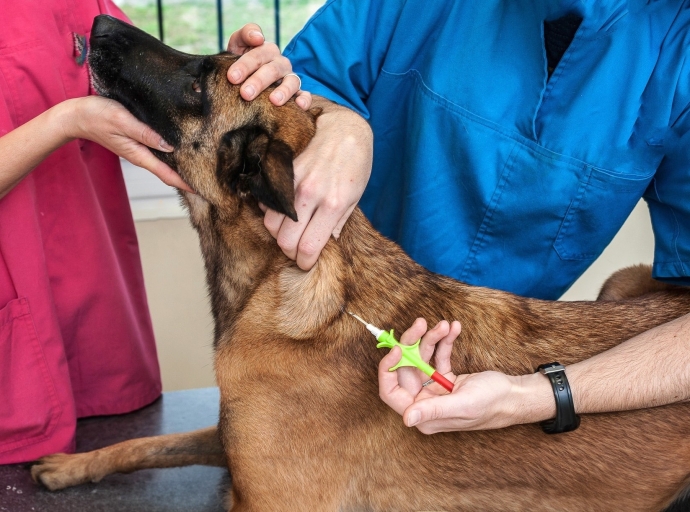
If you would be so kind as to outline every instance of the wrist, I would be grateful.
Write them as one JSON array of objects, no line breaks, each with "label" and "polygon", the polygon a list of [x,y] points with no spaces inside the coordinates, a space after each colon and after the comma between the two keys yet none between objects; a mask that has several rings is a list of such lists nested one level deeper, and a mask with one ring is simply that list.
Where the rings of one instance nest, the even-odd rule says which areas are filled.
[{"label": "wrist", "polygon": [[53,127],[52,133],[60,138],[60,145],[65,144],[75,139],[83,138],[80,129],[79,117],[80,115],[79,106],[81,98],[74,98],[62,102],[52,107],[48,111],[50,123]]},{"label": "wrist", "polygon": [[556,414],[556,405],[552,387],[548,377],[540,373],[525,375],[514,377],[513,389],[515,408],[515,413],[519,420],[514,423],[535,423],[555,418]]}]

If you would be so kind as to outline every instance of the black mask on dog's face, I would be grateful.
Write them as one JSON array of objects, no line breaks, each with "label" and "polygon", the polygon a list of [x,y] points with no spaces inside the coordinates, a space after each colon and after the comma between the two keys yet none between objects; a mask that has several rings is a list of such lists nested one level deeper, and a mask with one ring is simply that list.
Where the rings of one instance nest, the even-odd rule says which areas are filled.
[{"label": "black mask on dog's face", "polygon": [[[94,89],[102,96],[111,98],[121,103],[140,120],[151,127],[174,147],[180,143],[180,130],[177,121],[180,117],[203,116],[203,103],[201,83],[205,57],[185,54],[169,48],[150,35],[113,17],[103,15],[95,18],[90,39],[89,61]],[[161,80],[161,74],[166,78]]]}]

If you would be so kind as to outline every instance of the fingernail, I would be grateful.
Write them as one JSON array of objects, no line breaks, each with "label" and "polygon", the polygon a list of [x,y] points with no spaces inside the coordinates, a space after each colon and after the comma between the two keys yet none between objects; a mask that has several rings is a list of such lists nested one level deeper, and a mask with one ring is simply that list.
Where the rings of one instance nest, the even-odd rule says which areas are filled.
[{"label": "fingernail", "polygon": [[159,147],[164,151],[169,152],[171,152],[175,149],[163,139],[161,139],[159,143]]},{"label": "fingernail", "polygon": [[235,83],[239,81],[241,78],[241,72],[238,70],[234,70],[230,72],[231,81]]},{"label": "fingernail", "polygon": [[420,419],[421,421],[421,416],[420,412],[415,410],[411,412],[408,416],[408,426],[410,427],[414,426],[419,423]]},{"label": "fingernail", "polygon": [[247,95],[248,95],[250,99],[254,97],[255,91],[254,87],[250,85],[248,86],[246,86],[244,90]]},{"label": "fingernail", "polygon": [[306,100],[302,98],[297,98],[295,101],[300,108],[305,109],[306,107]]},{"label": "fingernail", "polygon": [[265,42],[265,38],[264,35],[260,32],[255,30],[251,30],[248,35],[251,37],[255,37],[256,36],[261,37]]},{"label": "fingernail", "polygon": [[280,91],[277,91],[273,93],[273,97],[276,101],[281,102],[282,102],[284,98],[284,94]]}]

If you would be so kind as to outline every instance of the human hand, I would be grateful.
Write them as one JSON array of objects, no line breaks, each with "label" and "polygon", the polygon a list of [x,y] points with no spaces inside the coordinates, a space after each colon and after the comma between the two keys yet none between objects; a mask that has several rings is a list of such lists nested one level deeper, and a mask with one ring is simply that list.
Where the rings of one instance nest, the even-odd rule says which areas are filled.
[{"label": "human hand", "polygon": [[228,80],[235,85],[244,82],[240,89],[240,94],[246,101],[251,101],[272,84],[282,79],[281,84],[270,94],[269,98],[272,103],[278,106],[285,104],[290,98],[296,95],[295,101],[303,110],[308,110],[312,102],[311,94],[300,90],[301,81],[292,71],[292,67],[290,61],[282,55],[276,43],[267,43],[259,26],[251,23],[245,25],[230,36],[227,51],[242,56],[228,68]]},{"label": "human hand", "polygon": [[[388,371],[401,359],[402,353],[399,347],[394,347],[382,360],[379,366],[380,395],[384,402],[400,413],[418,397],[422,399],[437,396],[445,392],[439,384],[432,384],[424,388],[422,384],[428,381],[429,377],[418,369],[411,367],[402,367],[394,372]],[[455,377],[451,370],[450,359],[453,343],[461,331],[461,326],[459,322],[455,321],[450,324],[444,320],[440,321],[435,327],[427,332],[427,324],[424,318],[417,318],[411,327],[401,335],[400,342],[405,345],[411,345],[421,338],[421,342],[419,347],[420,357],[426,362],[430,362],[435,351],[434,364],[436,371],[453,381]]]},{"label": "human hand", "polygon": [[424,360],[428,360],[435,347],[435,361],[436,369],[454,383],[453,392],[449,394],[436,382],[422,389],[421,382],[428,380],[419,370],[412,368],[401,368],[394,372],[387,371],[400,360],[401,350],[396,347],[382,359],[379,368],[379,389],[381,399],[402,416],[405,424],[410,427],[415,426],[424,434],[462,430],[496,429],[516,424],[542,421],[555,416],[555,403],[548,379],[539,373],[522,376],[508,376],[499,372],[492,371],[454,376],[450,371],[450,357],[452,346],[457,333],[443,321],[425,335],[426,323],[423,319],[418,319],[401,337],[401,343],[412,343],[423,334],[420,353]]},{"label": "human hand", "polygon": [[311,269],[332,234],[336,239],[364,191],[371,172],[373,153],[373,135],[367,122],[355,112],[323,100],[317,100],[314,105],[324,107],[323,113],[317,118],[317,132],[307,148],[294,161],[295,187],[295,208],[299,222],[292,221],[284,215],[267,209],[264,221],[266,227],[286,255],[297,262],[298,266],[304,270]]},{"label": "human hand", "polygon": [[66,137],[71,139],[78,138],[88,139],[99,144],[134,164],[151,172],[168,185],[190,192],[194,192],[174,170],[153,155],[148,147],[165,152],[172,152],[173,148],[148,126],[137,119],[121,104],[113,100],[97,96],[89,96],[65,101],[62,105],[67,110],[63,118],[62,127]]}]

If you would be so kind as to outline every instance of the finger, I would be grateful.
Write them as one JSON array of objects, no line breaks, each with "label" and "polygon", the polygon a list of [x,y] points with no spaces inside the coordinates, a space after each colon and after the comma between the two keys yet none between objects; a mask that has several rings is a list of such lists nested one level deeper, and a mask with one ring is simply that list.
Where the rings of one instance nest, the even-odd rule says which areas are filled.
[{"label": "finger", "polygon": [[287,257],[293,260],[297,260],[297,250],[304,231],[308,225],[315,210],[310,209],[310,202],[298,200],[295,204],[295,209],[297,212],[297,222],[286,217],[281,225],[276,238],[278,245],[283,251]]},{"label": "finger", "polygon": [[309,91],[300,90],[296,93],[295,102],[296,104],[305,111],[310,109],[313,101],[312,95]]},{"label": "finger", "polygon": [[441,320],[430,330],[423,335],[421,344],[420,345],[420,354],[424,361],[429,362],[434,352],[437,343],[446,336],[450,328],[448,322],[444,320]]},{"label": "finger", "polygon": [[[423,372],[416,368],[408,367],[410,368],[402,368],[398,370],[399,374],[399,383],[414,396],[420,392],[422,388],[422,383],[428,380],[428,376]],[[417,318],[411,327],[406,330],[402,335],[400,339],[401,343],[405,345],[412,345],[423,336],[427,328],[427,324],[425,318]]]},{"label": "finger", "polygon": [[[244,55],[236,64],[243,67],[242,73],[246,78],[245,82],[241,85],[240,93],[243,98],[248,101],[253,99],[270,86],[287,75],[291,70],[291,65],[288,59],[280,55],[279,51],[274,43],[267,43],[261,47],[253,50]],[[285,102],[292,96],[285,97]]]},{"label": "finger", "polygon": [[282,79],[281,83],[269,96],[270,101],[277,106],[280,106],[284,104],[300,90],[301,84],[301,79],[293,73],[287,73]]},{"label": "finger", "polygon": [[[415,400],[416,401],[438,396],[447,395],[448,391],[444,387],[437,383],[432,381],[421,388],[420,392],[416,395]],[[452,374],[448,376],[450,381],[454,378]],[[428,382],[429,378],[425,376],[424,383]]]},{"label": "finger", "polygon": [[190,192],[194,192],[182,179],[176,172],[163,162],[157,158],[144,146],[141,146],[126,156],[126,159],[135,165],[146,169],[155,175],[167,185]]},{"label": "finger", "polygon": [[344,225],[353,212],[357,205],[356,203],[350,207],[340,219],[333,230],[332,234],[334,238],[338,239]]},{"label": "finger", "polygon": [[228,52],[233,53],[237,55],[241,55],[252,48],[262,45],[265,40],[262,30],[259,25],[253,23],[249,23],[233,33],[230,37],[227,48]]},{"label": "finger", "polygon": [[182,179],[177,173],[168,167],[164,164],[162,164],[166,167],[151,172],[169,186],[177,188],[188,192],[195,193],[193,189],[187,184]]},{"label": "finger", "polygon": [[304,270],[310,270],[316,262],[322,250],[325,246],[330,238],[342,214],[342,206],[339,202],[325,201],[319,205],[306,226],[299,240],[296,259],[298,266]]},{"label": "finger", "polygon": [[451,359],[452,350],[455,339],[457,338],[461,331],[461,324],[457,321],[453,321],[450,325],[448,334],[437,343],[434,356],[434,363],[437,371],[442,374],[446,374],[452,372]]},{"label": "finger", "polygon": [[399,386],[398,381],[397,372],[390,372],[388,369],[398,363],[402,354],[399,347],[394,347],[380,362],[378,371],[379,383],[379,394],[381,399],[390,407],[399,414],[403,413],[407,407],[413,403],[413,398],[406,390]]},{"label": "finger", "polygon": [[277,239],[282,224],[286,218],[286,216],[271,209],[266,209],[264,219],[264,224],[267,229],[272,236]]},{"label": "finger", "polygon": [[425,318],[417,318],[411,327],[406,330],[402,335],[400,339],[400,343],[407,345],[412,345],[419,339],[423,336],[427,329],[427,324]]},{"label": "finger", "polygon": [[416,368],[412,367],[401,367],[396,370],[399,386],[403,388],[413,397],[417,396],[423,388],[422,385],[428,378],[425,374]]},{"label": "finger", "polygon": [[149,147],[155,149],[165,152],[171,152],[175,149],[163,139],[160,135],[147,125],[137,119],[123,108],[118,113],[117,122],[121,127],[125,135],[136,141]]}]

